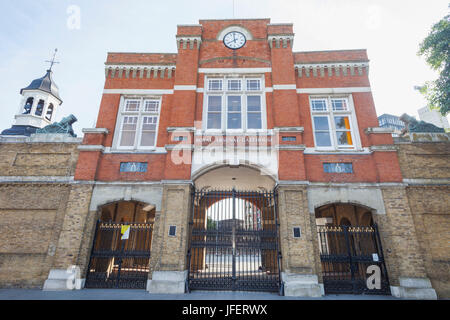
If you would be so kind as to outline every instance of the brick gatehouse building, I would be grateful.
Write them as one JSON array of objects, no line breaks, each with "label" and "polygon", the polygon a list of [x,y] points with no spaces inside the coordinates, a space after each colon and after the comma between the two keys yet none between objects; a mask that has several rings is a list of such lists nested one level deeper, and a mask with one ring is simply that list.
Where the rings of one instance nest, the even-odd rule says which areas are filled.
[{"label": "brick gatehouse building", "polygon": [[176,37],[178,53],[108,53],[105,68],[106,81],[95,128],[83,129],[84,138],[35,130],[52,123],[53,114],[63,104],[50,72],[20,91],[23,96],[14,127],[4,131],[0,139],[0,286],[5,287],[40,287],[47,291],[76,288],[140,288],[155,293],[181,293],[199,289],[273,291],[290,296],[319,296],[332,293],[383,294],[407,298],[449,297],[449,172],[448,168],[449,138],[446,134],[410,134],[394,141],[390,131],[379,127],[368,76],[369,62],[366,50],[293,52],[293,24],[272,24],[268,18],[239,20],[201,20],[196,25],[179,25]]}]

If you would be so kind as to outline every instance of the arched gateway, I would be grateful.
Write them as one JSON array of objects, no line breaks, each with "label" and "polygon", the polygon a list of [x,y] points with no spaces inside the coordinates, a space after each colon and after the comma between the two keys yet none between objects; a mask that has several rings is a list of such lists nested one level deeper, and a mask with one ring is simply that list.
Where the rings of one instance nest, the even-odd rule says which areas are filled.
[{"label": "arched gateway", "polygon": [[129,288],[142,289],[146,287],[148,277],[153,224],[155,216],[155,206],[135,201],[119,201],[99,207],[100,218],[97,223],[91,254],[86,277],[85,288]]},{"label": "arched gateway", "polygon": [[188,255],[188,289],[193,290],[197,289],[210,290],[276,291],[280,290],[280,275],[277,209],[277,195],[274,190],[275,182],[271,177],[261,174],[259,170],[243,166],[234,167],[224,166],[206,172],[195,180],[195,189],[192,195],[192,210],[190,224],[190,239]]},{"label": "arched gateway", "polygon": [[390,294],[390,287],[381,243],[377,225],[374,222],[371,210],[364,206],[347,203],[331,203],[315,209],[316,224],[318,231],[318,240],[324,289],[326,294],[337,294],[341,293],[352,294]]}]

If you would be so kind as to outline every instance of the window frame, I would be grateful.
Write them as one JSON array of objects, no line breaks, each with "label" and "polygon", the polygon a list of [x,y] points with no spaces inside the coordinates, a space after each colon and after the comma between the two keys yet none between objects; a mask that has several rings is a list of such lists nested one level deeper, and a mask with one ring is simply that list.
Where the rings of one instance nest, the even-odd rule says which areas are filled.
[{"label": "window frame", "polygon": [[[354,107],[352,95],[331,95],[310,95],[309,100],[313,135],[315,149],[321,151],[331,150],[334,151],[352,151],[361,149],[361,145],[355,110]],[[318,116],[327,117],[328,123],[328,131],[330,135],[331,146],[317,146],[316,131],[314,117],[320,117]],[[341,130],[336,128],[335,117],[348,117],[350,126],[350,133],[353,144],[351,145],[339,145],[336,133],[349,130]],[[347,110],[333,110],[332,99],[346,99]],[[312,105],[313,105],[312,101],[317,99],[324,99],[326,102],[326,111],[314,111]]]},{"label": "window frame", "polygon": [[[205,89],[203,103],[203,116],[202,127],[203,131],[211,134],[224,132],[233,133],[239,133],[248,132],[250,133],[267,131],[267,122],[265,89],[264,74],[258,74],[256,75],[232,75],[213,75],[205,77]],[[240,96],[241,102],[241,129],[228,129],[228,96]],[[248,96],[259,96],[261,105],[261,129],[256,129],[248,128]],[[209,104],[209,96],[221,96],[221,125],[219,129],[209,129],[208,126]],[[228,90],[228,80],[240,80],[241,84],[240,90]],[[210,90],[209,81],[212,80],[222,80],[222,90]],[[247,80],[259,80],[259,90],[248,90],[247,85]]]},{"label": "window frame", "polygon": [[[162,96],[123,96],[122,95],[117,118],[116,136],[114,145],[116,150],[155,150],[157,146],[159,130],[160,117],[162,104]],[[126,116],[137,117],[137,123],[133,146],[122,146],[121,142],[123,130],[123,123]],[[141,146],[143,130],[142,131],[143,125],[144,117],[156,117],[155,141],[153,146]],[[157,112],[151,111],[145,111],[145,100],[158,100],[158,108]],[[139,100],[139,111],[126,111],[127,102],[131,100]]]}]

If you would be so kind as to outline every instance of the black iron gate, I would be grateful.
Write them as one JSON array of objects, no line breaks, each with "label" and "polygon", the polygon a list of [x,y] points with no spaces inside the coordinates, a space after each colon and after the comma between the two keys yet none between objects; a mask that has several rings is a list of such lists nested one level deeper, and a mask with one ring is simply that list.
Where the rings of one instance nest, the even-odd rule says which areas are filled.
[{"label": "black iron gate", "polygon": [[192,195],[192,214],[190,224],[190,241],[188,255],[189,266],[188,289],[217,290],[266,291],[272,291],[276,292],[280,290],[280,255],[278,239],[277,202],[277,194],[273,192],[239,191],[194,191]]},{"label": "black iron gate", "polygon": [[346,293],[349,294],[371,294],[390,295],[390,287],[377,226],[371,226],[318,226],[320,257],[322,265],[322,273],[325,293],[330,294]]},{"label": "black iron gate", "polygon": [[[116,288],[139,289],[145,289],[147,282],[149,271],[150,248],[151,238],[151,224],[141,223],[115,223],[98,221],[90,260],[87,273],[85,287],[88,288]],[[122,240],[122,226],[129,226],[129,232],[128,239]]]}]

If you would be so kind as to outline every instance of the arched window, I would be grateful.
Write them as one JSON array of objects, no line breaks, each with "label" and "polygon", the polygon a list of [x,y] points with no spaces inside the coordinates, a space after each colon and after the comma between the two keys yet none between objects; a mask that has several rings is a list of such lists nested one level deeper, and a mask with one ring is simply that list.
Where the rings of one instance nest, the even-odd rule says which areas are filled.
[{"label": "arched window", "polygon": [[34,100],[35,99],[31,97],[29,98],[28,98],[25,105],[23,110],[23,114],[30,114],[31,112],[32,107]]},{"label": "arched window", "polygon": [[45,100],[39,100],[39,102],[36,109],[35,114],[37,116],[42,116],[43,111],[45,102],[43,101]]},{"label": "arched window", "polygon": [[54,108],[53,104],[50,104],[47,109],[47,113],[46,113],[45,117],[47,120],[51,121],[51,119],[53,114]]}]

